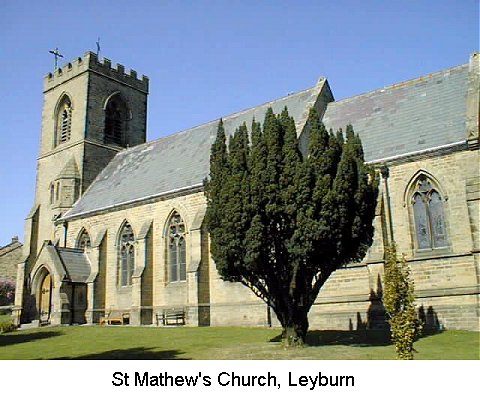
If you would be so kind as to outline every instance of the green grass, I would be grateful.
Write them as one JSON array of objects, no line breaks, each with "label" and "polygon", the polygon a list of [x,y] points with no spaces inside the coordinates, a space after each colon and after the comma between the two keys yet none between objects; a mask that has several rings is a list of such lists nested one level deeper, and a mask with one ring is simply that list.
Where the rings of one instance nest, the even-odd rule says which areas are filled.
[{"label": "green grass", "polygon": [[[354,331],[314,331],[309,333],[307,346],[301,349],[285,350],[278,341],[279,329],[254,328],[218,327],[199,328],[177,327],[169,328],[106,326],[75,326],[73,327],[48,327],[20,331],[0,335],[0,359],[195,359],[199,360],[216,359],[339,359],[343,360],[356,359],[395,359],[394,349],[385,334],[373,333],[361,333]],[[479,359],[479,332],[446,331],[421,338],[416,344],[415,359]]]}]

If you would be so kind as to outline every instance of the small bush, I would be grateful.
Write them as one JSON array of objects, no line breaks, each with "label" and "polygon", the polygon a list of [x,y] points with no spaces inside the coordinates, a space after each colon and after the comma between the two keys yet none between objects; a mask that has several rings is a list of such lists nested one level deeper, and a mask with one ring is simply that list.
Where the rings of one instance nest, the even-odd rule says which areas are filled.
[{"label": "small bush", "polygon": [[3,319],[3,317],[0,321],[0,334],[15,331],[16,329],[16,327],[11,318],[7,318]]},{"label": "small bush", "polygon": [[15,293],[15,283],[13,280],[9,279],[0,279],[0,306],[5,305],[9,305],[14,303]]},{"label": "small bush", "polygon": [[383,300],[391,330],[391,337],[396,350],[398,359],[413,359],[413,343],[418,337],[421,331],[422,325],[416,313],[414,299],[414,286],[413,281],[410,276],[410,271],[404,257],[398,262],[395,244],[393,244],[386,250],[387,258],[385,268]]}]

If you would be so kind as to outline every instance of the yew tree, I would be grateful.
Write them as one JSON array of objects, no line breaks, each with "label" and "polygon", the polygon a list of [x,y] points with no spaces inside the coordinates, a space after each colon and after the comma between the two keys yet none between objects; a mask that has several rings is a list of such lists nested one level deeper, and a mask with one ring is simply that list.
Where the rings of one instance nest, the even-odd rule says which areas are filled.
[{"label": "yew tree", "polygon": [[346,127],[345,138],[341,130],[335,133],[326,130],[314,108],[310,110],[306,128],[309,133],[308,154],[301,153],[294,121],[286,109],[277,116],[270,108],[266,113],[263,125],[253,120],[250,130],[244,124],[227,140],[222,120],[218,126],[217,137],[211,151],[209,179],[204,183],[207,200],[206,224],[210,235],[212,256],[220,276],[226,281],[239,282],[248,287],[271,307],[283,327],[283,338],[287,345],[303,345],[308,329],[308,313],[324,283],[335,270],[364,257],[373,237],[373,221],[377,195],[378,179],[373,169],[364,163],[362,144],[350,125]]}]

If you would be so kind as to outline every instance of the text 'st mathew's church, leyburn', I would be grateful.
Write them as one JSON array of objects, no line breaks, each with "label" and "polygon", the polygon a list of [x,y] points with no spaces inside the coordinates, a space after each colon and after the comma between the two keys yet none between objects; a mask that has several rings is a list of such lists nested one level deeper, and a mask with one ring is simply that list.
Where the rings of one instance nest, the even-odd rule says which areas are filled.
[{"label": "text 'st mathew's church, leyburn'", "polygon": [[[98,60],[94,53],[88,53],[45,77],[41,145],[38,159],[35,202],[26,220],[24,256],[18,268],[14,314],[20,322],[45,324],[96,323],[110,313],[123,313],[132,325],[155,324],[157,315],[166,309],[184,309],[186,325],[276,325],[276,320],[266,305],[241,284],[220,280],[209,251],[209,238],[203,223],[206,206],[202,183],[209,172],[210,147],[216,136],[218,120],[146,143],[148,78],[117,64],[113,68],[109,59]],[[384,322],[381,302],[385,244],[395,239],[399,253],[404,253],[411,268],[419,312],[427,325],[456,329],[479,330],[480,240],[479,236],[480,190],[479,161],[479,54],[474,53],[467,64],[335,102],[328,81],[322,77],[314,87],[223,118],[226,132],[230,134],[244,122],[261,121],[270,106],[277,114],[286,107],[295,120],[302,150],[307,147],[309,132],[305,125],[310,107],[315,107],[327,129],[343,128],[350,123],[362,139],[366,160],[381,171],[380,191],[376,213],[374,242],[363,262],[336,271],[322,289],[309,315],[311,327],[317,329],[351,329],[380,327]]]}]

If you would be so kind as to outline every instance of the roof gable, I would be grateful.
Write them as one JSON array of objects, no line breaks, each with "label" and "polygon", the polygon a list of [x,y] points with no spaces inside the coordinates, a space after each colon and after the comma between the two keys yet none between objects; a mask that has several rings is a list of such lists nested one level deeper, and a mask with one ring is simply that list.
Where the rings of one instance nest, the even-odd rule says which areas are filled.
[{"label": "roof gable", "polygon": [[[216,120],[121,152],[117,154],[91,185],[84,195],[63,218],[67,219],[102,210],[184,190],[202,187],[203,182],[209,172],[209,162],[211,146],[216,137],[218,120]],[[249,127],[253,119],[263,122],[264,116],[270,106],[275,113],[280,113],[286,106],[297,125],[297,132],[301,131],[307,119],[309,108],[316,106],[322,91],[328,91],[321,96],[325,104],[319,107],[325,108],[330,93],[326,79],[320,79],[314,87],[256,107],[223,118],[225,130],[230,135],[234,133],[235,129],[245,122]]]}]

